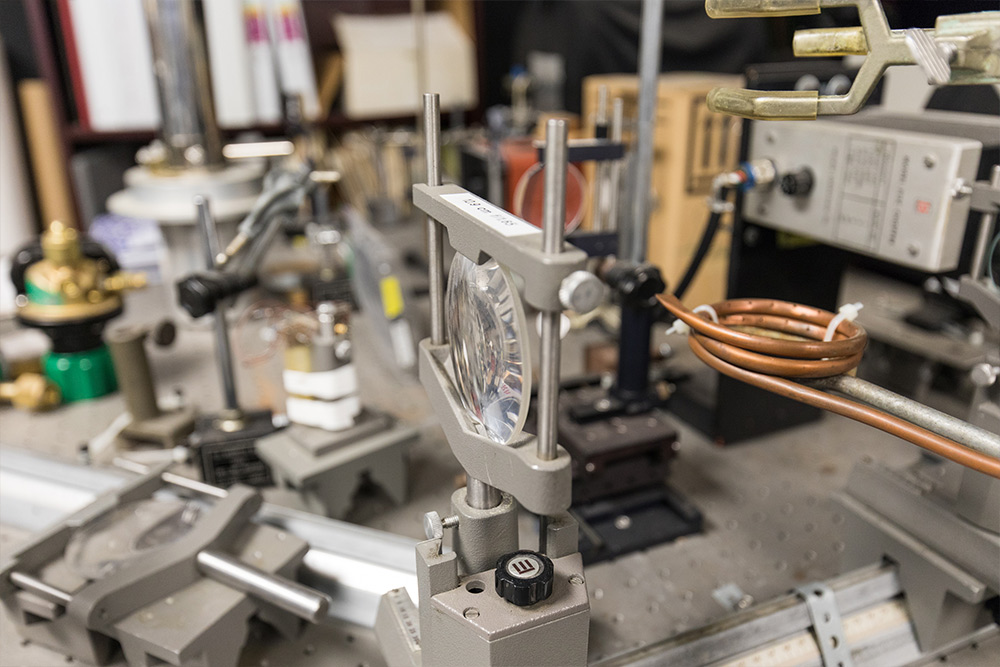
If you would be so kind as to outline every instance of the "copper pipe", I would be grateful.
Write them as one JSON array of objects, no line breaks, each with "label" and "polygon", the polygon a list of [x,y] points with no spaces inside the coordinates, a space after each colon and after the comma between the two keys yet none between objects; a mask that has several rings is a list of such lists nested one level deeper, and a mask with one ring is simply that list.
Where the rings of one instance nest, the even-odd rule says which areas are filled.
[{"label": "copper pipe", "polygon": [[[834,341],[824,342],[817,326],[824,328],[835,315],[823,310],[780,301],[757,299],[730,300],[713,305],[721,321],[716,324],[688,310],[681,302],[670,295],[659,296],[662,304],[673,314],[692,328],[688,341],[693,352],[709,366],[731,377],[797,401],[851,418],[897,436],[955,462],[1000,479],[1000,461],[883,411],[791,381],[785,377],[832,377],[852,370],[860,362],[867,336],[862,327],[849,322],[840,323]],[[729,327],[748,325],[769,332],[798,335],[814,341],[781,339],[738,331]]]}]

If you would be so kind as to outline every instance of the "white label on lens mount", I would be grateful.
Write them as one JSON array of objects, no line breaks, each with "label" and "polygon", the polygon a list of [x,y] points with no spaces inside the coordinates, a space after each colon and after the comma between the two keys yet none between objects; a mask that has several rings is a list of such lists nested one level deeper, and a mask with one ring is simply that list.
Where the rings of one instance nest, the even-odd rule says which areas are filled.
[{"label": "white label on lens mount", "polygon": [[522,219],[470,193],[439,195],[442,199],[474,217],[491,228],[508,237],[523,236],[537,233],[541,234],[541,229]]}]

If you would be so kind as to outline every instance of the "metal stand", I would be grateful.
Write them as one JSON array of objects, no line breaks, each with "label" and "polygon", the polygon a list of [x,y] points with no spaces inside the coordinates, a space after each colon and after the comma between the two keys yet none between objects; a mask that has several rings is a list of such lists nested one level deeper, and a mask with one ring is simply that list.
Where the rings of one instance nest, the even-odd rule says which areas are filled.
[{"label": "metal stand", "polygon": [[[845,490],[834,497],[847,511],[849,534],[853,535],[844,558],[848,567],[889,558],[896,563],[921,651],[931,652],[954,640],[969,635],[997,617],[985,603],[1000,591],[1000,482],[981,473],[945,461],[925,460],[908,470],[896,472],[869,465],[859,465],[853,472]],[[973,188],[972,208],[983,213],[971,273],[962,277],[957,297],[973,304],[992,328],[1000,328],[1000,296],[983,275],[990,232],[1000,207],[1000,167],[993,166],[990,182],[977,182]],[[1000,363],[1000,353],[992,352],[978,373],[974,370],[972,379],[979,387],[970,420],[975,425],[1000,434],[1000,387],[994,370]],[[943,488],[951,482],[958,490],[947,495]]]},{"label": "metal stand", "polygon": [[[216,341],[216,354],[224,396],[224,409],[220,413],[199,418],[196,422],[194,432],[189,439],[190,446],[196,451],[203,478],[206,482],[226,487],[238,482],[258,486],[269,486],[272,482],[270,469],[257,455],[254,448],[256,440],[275,431],[270,410],[244,412],[239,406],[236,389],[225,304],[220,300],[213,309]],[[199,196],[194,198],[203,237],[207,269],[214,270],[219,252],[215,223],[206,198]]]},{"label": "metal stand", "polygon": [[404,504],[408,493],[407,464],[409,447],[419,436],[417,429],[396,424],[389,416],[365,411],[359,416],[355,426],[340,432],[331,432],[324,429],[294,424],[281,431],[256,441],[255,452],[269,466],[275,483],[298,492],[311,512],[342,519],[350,509],[354,496],[363,480],[367,478],[378,485],[397,504]]},{"label": "metal stand", "polygon": [[[294,637],[301,628],[300,618],[314,623],[326,616],[331,599],[292,580],[310,545],[277,528],[248,522],[262,505],[259,494],[240,485],[227,492],[156,470],[103,497],[15,552],[0,571],[0,598],[26,640],[44,645],[82,662],[104,665],[113,658],[119,643],[130,666],[164,664],[182,667],[205,665],[235,667],[248,634],[250,618],[257,617],[286,637]],[[213,503],[195,523],[172,541],[124,561],[104,576],[89,580],[74,564],[68,547],[79,529],[92,528],[91,542],[101,549],[141,541],[142,533],[162,529],[165,524],[137,525],[134,513],[115,514],[119,508],[134,508],[137,501],[153,502],[152,495],[167,484],[177,484]]]},{"label": "metal stand", "polygon": [[166,448],[181,445],[194,428],[195,410],[190,406],[184,406],[172,411],[164,411],[159,408],[151,369],[145,347],[148,330],[140,327],[122,327],[108,332],[107,340],[117,373],[118,382],[125,399],[127,408],[132,418],[131,423],[122,430],[121,435],[126,439],[139,442],[151,442],[159,444]]},{"label": "metal stand", "polygon": [[[556,443],[559,355],[558,316],[563,307],[558,291],[570,274],[583,268],[587,255],[562,243],[565,199],[566,129],[564,121],[548,121],[545,217],[543,230],[538,230],[456,186],[441,186],[439,162],[440,117],[438,95],[424,95],[424,121],[429,185],[414,185],[414,204],[428,215],[428,231],[432,336],[419,345],[420,377],[455,456],[467,471],[468,487],[454,493],[448,527],[455,527],[454,552],[442,552],[443,526],[416,547],[420,605],[419,615],[405,590],[395,590],[382,598],[375,630],[390,665],[484,665],[507,664],[561,665],[586,663],[589,628],[589,605],[574,521],[566,513],[571,501],[571,462],[568,453]],[[452,247],[479,264],[491,257],[525,279],[525,300],[542,312],[538,436],[522,433],[504,446],[479,433],[468,418],[450,374],[450,350],[445,335],[443,237],[445,227]],[[517,503],[540,516],[539,555],[532,556],[535,563],[551,562],[549,595],[542,604],[519,604],[500,594],[501,567],[497,559],[511,557],[518,547],[516,512]],[[485,215],[476,215],[447,196],[460,195]]]}]

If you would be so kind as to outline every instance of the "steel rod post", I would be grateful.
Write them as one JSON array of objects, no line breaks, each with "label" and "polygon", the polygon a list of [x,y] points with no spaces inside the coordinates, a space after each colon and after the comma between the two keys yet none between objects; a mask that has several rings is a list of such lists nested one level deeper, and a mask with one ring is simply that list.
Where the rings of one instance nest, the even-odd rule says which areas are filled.
[{"label": "steel rod post", "polygon": [[859,400],[955,441],[976,451],[995,458],[1000,458],[1000,436],[984,429],[859,378],[846,375],[839,375],[831,377],[805,381],[812,386],[838,392]]},{"label": "steel rod post", "polygon": [[632,211],[631,219],[623,229],[624,236],[620,238],[620,257],[635,263],[642,263],[646,259],[648,227],[652,197],[651,182],[654,148],[655,117],[658,91],[658,79],[662,38],[663,0],[644,0],[643,5],[640,43],[638,119],[635,158]]},{"label": "steel rod post", "polygon": [[[605,231],[608,214],[608,205],[609,199],[608,186],[610,165],[608,161],[602,160],[596,164],[596,177],[593,190],[594,194],[593,203],[593,231]],[[598,88],[598,100],[595,118],[595,139],[604,140],[608,138],[608,87],[603,85]]]},{"label": "steel rod post", "polygon": [[[444,294],[444,260],[443,227],[429,216],[426,216],[426,231],[428,247],[429,282],[431,321],[431,342],[435,345],[443,345],[447,342],[445,323]],[[431,186],[441,185],[440,148],[440,95],[426,92],[423,96],[423,117],[427,183]]]},{"label": "steel rod post", "polygon": [[[606,231],[617,231],[620,204],[619,199],[622,169],[625,160],[622,158],[611,163],[609,170],[609,182],[608,217],[605,227]],[[624,114],[624,100],[620,97],[614,99],[610,132],[611,142],[622,144],[623,138]]]},{"label": "steel rod post", "polygon": [[468,475],[466,487],[466,503],[471,507],[477,509],[490,509],[499,505],[502,499],[500,491],[496,488]]},{"label": "steel rod post", "polygon": [[[538,396],[537,456],[543,460],[554,460],[557,455],[559,376],[561,346],[560,331],[560,311],[541,312],[539,391]],[[543,251],[548,254],[558,254],[562,250],[565,226],[565,213],[568,127],[564,120],[550,119],[546,128],[543,231]],[[539,515],[539,552],[547,552],[547,535],[548,517]]]},{"label": "steel rod post", "polygon": [[[537,444],[538,457],[543,460],[556,459],[558,413],[559,373],[561,340],[559,334],[561,312],[556,311],[541,313],[540,380],[538,393],[539,405]],[[564,120],[550,119],[547,125],[545,155],[543,238],[543,250],[548,254],[558,254],[562,249],[565,225],[565,204],[567,157],[567,124]]]},{"label": "steel rod post", "polygon": [[[978,280],[984,276],[986,264],[992,259],[986,256],[989,250],[992,229],[997,216],[993,213],[982,213],[980,220],[976,243],[972,257],[972,265],[970,271],[970,275],[973,280]],[[994,165],[991,170],[990,183],[994,188],[1000,187],[1000,165]]]},{"label": "steel rod post", "polygon": [[[234,412],[239,411],[228,327],[224,305],[221,301],[214,310],[216,347],[218,361],[224,396],[225,410]],[[201,229],[206,257],[206,266],[210,271],[216,268],[216,258],[219,254],[218,239],[214,219],[211,214],[208,199],[202,196],[195,196],[194,201],[197,210],[199,225]]]},{"label": "steel rod post", "polygon": [[328,596],[292,580],[261,570],[224,553],[213,551],[203,551],[198,553],[196,559],[199,571],[205,576],[293,614],[312,623],[317,623],[326,617],[331,601]]},{"label": "steel rod post", "polygon": [[72,595],[58,588],[40,580],[33,576],[19,571],[12,571],[9,576],[10,582],[20,589],[33,594],[45,600],[64,607],[68,606],[72,600]]}]

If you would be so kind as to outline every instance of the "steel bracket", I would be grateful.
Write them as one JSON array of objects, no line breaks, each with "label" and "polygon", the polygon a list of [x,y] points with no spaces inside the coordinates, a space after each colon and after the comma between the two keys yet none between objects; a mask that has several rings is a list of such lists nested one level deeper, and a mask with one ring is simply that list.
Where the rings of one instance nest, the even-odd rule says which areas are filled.
[{"label": "steel bracket", "polygon": [[853,667],[851,652],[847,644],[840,613],[837,606],[835,592],[826,583],[818,582],[795,588],[796,592],[804,601],[808,610],[816,640],[825,667]]},{"label": "steel bracket", "polygon": [[[563,307],[558,298],[558,287],[567,276],[576,271],[585,269],[587,254],[566,241],[559,253],[545,253],[542,247],[542,230],[488,203],[457,185],[431,186],[417,183],[413,188],[413,204],[447,229],[449,242],[455,250],[480,265],[491,257],[523,278],[525,283],[525,300],[534,307],[546,311],[562,311]],[[490,211],[505,222],[490,225],[443,196],[465,195],[486,211]],[[504,233],[498,229],[509,225],[517,230],[515,234]]]},{"label": "steel bracket", "polygon": [[522,432],[506,445],[498,444],[477,431],[465,412],[447,369],[449,346],[433,346],[429,340],[423,340],[419,347],[420,378],[456,458],[469,475],[514,496],[521,505],[535,514],[557,515],[569,508],[572,494],[571,461],[569,453],[561,447],[557,447],[557,457],[549,462],[536,456],[535,436]]}]

